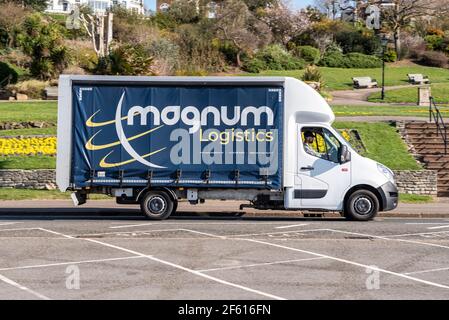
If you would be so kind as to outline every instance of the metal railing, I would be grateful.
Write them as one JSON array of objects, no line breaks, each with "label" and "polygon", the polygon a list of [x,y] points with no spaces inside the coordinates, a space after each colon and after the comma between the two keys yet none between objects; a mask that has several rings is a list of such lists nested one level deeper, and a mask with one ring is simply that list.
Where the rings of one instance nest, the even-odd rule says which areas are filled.
[{"label": "metal railing", "polygon": [[437,129],[437,135],[440,134],[444,143],[444,153],[447,154],[448,144],[447,130],[447,126],[445,123],[441,113],[433,97],[430,97],[430,101],[429,112],[430,122],[434,121],[436,125]]}]

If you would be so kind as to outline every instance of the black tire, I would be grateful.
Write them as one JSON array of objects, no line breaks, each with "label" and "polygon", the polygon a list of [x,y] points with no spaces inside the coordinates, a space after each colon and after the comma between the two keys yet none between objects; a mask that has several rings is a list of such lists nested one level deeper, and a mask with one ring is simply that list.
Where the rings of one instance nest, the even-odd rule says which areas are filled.
[{"label": "black tire", "polygon": [[172,214],[174,207],[174,202],[171,198],[166,192],[162,191],[148,191],[142,198],[140,204],[142,213],[149,219],[158,220],[163,220],[168,218]]},{"label": "black tire", "polygon": [[378,199],[375,194],[370,191],[366,190],[357,190],[349,196],[346,202],[345,207],[345,216],[348,220],[359,221],[368,221],[374,219],[378,212],[380,207]]}]

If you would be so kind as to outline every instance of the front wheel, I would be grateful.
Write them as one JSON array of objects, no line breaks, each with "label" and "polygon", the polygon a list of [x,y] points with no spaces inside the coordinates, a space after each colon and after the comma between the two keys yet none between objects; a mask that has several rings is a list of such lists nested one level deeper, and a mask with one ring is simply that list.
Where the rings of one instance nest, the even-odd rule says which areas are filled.
[{"label": "front wheel", "polygon": [[144,213],[146,217],[155,220],[162,220],[166,219],[171,215],[174,210],[174,202],[171,198],[166,192],[162,191],[149,191],[143,196],[140,204],[142,213]]},{"label": "front wheel", "polygon": [[370,191],[366,190],[358,190],[351,194],[347,201],[345,205],[345,216],[348,220],[363,221],[368,221],[373,219],[377,214],[379,210],[379,201],[375,194]]}]

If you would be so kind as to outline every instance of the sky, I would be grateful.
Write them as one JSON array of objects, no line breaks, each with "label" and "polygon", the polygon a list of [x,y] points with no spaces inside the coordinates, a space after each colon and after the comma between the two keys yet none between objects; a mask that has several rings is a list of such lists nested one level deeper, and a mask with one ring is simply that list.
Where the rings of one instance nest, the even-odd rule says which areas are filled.
[{"label": "sky", "polygon": [[[314,4],[314,0],[290,0],[290,1],[293,5],[295,9],[298,9],[306,7],[307,5]],[[156,0],[144,0],[146,8],[153,10],[155,10],[155,8]]]}]

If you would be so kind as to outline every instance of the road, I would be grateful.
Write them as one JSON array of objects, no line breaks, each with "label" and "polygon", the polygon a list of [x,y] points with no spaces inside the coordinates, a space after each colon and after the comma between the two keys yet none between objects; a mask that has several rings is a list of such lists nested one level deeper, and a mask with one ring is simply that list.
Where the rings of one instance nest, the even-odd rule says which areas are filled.
[{"label": "road", "polygon": [[3,203],[0,213],[0,299],[289,299],[449,299],[449,219],[425,219],[379,218],[369,223],[349,222],[336,217],[320,219],[291,216],[245,215],[229,212],[209,216],[203,212],[178,215],[166,221],[146,221],[133,209],[99,209],[87,213],[79,208],[76,216],[74,211],[61,213],[60,204],[50,209],[40,206],[39,210],[10,209]]}]

